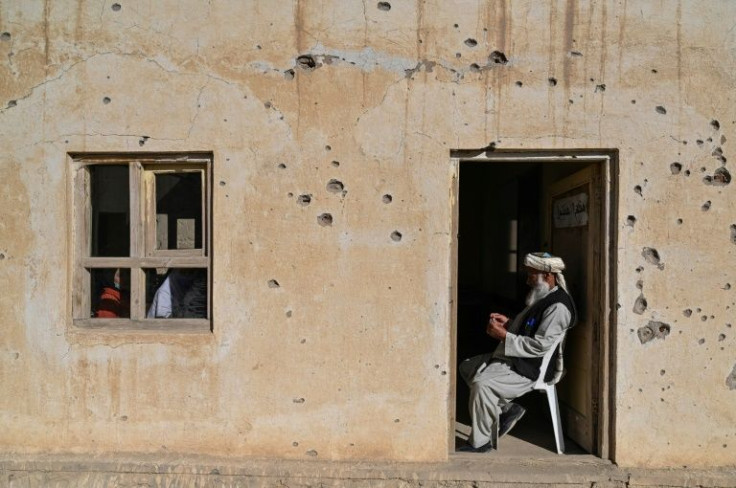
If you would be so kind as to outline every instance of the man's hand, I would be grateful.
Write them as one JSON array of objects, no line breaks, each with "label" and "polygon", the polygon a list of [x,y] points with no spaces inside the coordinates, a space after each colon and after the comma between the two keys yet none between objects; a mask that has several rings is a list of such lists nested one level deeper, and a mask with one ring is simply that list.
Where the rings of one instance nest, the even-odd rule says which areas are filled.
[{"label": "man's hand", "polygon": [[495,313],[491,313],[490,316],[486,331],[488,335],[495,339],[501,340],[505,340],[507,331],[506,332],[506,328],[509,322],[509,318],[501,314]]}]

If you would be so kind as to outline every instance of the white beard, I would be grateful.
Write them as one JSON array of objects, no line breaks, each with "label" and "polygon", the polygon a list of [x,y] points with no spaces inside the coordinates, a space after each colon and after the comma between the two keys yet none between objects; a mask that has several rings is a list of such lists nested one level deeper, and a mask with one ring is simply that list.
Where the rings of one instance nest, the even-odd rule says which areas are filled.
[{"label": "white beard", "polygon": [[548,283],[542,279],[542,275],[537,275],[537,282],[533,288],[529,292],[526,298],[525,302],[527,306],[531,306],[540,299],[544,297],[550,291],[550,287]]}]

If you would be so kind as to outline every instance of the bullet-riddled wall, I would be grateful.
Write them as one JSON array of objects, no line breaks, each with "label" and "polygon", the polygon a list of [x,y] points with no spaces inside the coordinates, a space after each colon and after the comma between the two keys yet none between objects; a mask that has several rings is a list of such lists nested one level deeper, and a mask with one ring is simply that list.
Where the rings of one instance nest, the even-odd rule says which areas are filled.
[{"label": "bullet-riddled wall", "polygon": [[[453,169],[449,151],[495,145],[500,149],[619,149],[617,276],[614,372],[614,459],[622,465],[700,466],[733,464],[736,441],[736,330],[736,209],[729,148],[736,140],[736,4],[725,1],[562,2],[510,1],[177,1],[143,2],[0,2],[0,177],[0,324],[0,448],[7,452],[173,452],[285,458],[439,460],[447,458],[451,380],[451,254]],[[212,151],[212,334],[78,331],[71,323],[71,153]],[[646,328],[657,321],[669,326],[669,334]]]}]

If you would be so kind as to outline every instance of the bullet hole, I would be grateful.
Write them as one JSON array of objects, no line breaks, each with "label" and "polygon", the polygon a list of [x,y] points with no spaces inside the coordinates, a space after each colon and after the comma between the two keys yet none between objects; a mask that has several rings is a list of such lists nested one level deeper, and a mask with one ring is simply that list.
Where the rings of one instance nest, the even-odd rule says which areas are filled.
[{"label": "bullet hole", "polygon": [[642,344],[647,342],[655,338],[662,339],[669,335],[671,329],[669,325],[665,323],[656,321],[650,321],[647,326],[640,328],[637,333]]},{"label": "bullet hole", "polygon": [[667,113],[666,109],[662,106],[657,106],[655,109],[657,113],[661,114],[665,114]]},{"label": "bullet hole", "polygon": [[702,338],[698,340],[698,344],[701,345],[705,343],[705,339],[703,338]]},{"label": "bullet hole", "polygon": [[666,372],[663,368],[661,371],[660,369],[660,375],[663,376],[667,373]]},{"label": "bullet hole", "polygon": [[690,170],[686,170],[684,173],[686,177],[690,176],[691,173]]},{"label": "bullet hole", "polygon": [[334,159],[331,163],[332,166],[334,167],[338,167],[340,166],[340,162],[335,160]]},{"label": "bullet hole", "polygon": [[606,85],[604,84],[597,84],[595,88],[594,93],[603,92],[605,92],[606,88]]},{"label": "bullet hole", "polygon": [[394,419],[394,423],[399,423],[400,421],[400,419],[396,418],[398,419]]},{"label": "bullet hole", "polygon": [[701,206],[701,210],[703,211],[707,211],[710,209],[711,205],[711,201],[707,201]]},{"label": "bullet hole", "polygon": [[658,72],[656,69],[651,69],[651,72],[655,74]]},{"label": "bullet hole", "polygon": [[306,343],[306,339],[301,339],[300,342],[301,344],[305,344]]},{"label": "bullet hole", "polygon": [[696,312],[699,313],[703,310],[700,308],[696,308]]},{"label": "bullet hole", "polygon": [[393,231],[390,236],[392,240],[396,242],[400,242],[402,239],[402,234],[398,231]]},{"label": "bullet hole", "polygon": [[295,441],[292,444],[293,447],[298,447],[299,443]]},{"label": "bullet hole", "polygon": [[654,332],[650,327],[645,326],[638,329],[637,332],[638,337],[641,343],[644,344],[650,341],[654,338]]},{"label": "bullet hole", "polygon": [[697,138],[696,143],[698,146],[702,146],[704,143],[704,141],[700,139],[698,139]]},{"label": "bullet hole", "polygon": [[724,186],[728,185],[731,181],[731,177],[730,173],[727,169],[723,167],[718,167],[714,172],[712,179],[712,184],[715,186]]},{"label": "bullet hole", "polygon": [[631,102],[631,104],[636,104],[636,100],[632,99]]},{"label": "bullet hole", "polygon": [[301,398],[295,398],[291,401],[296,404],[301,404],[305,403],[305,399],[300,397]]},{"label": "bullet hole", "polygon": [[637,219],[633,215],[629,215],[626,220],[626,224],[627,226],[634,227],[635,224]]},{"label": "bullet hole", "polygon": [[456,58],[461,58],[462,56],[463,55],[459,52],[456,52],[455,54]]},{"label": "bullet hole", "polygon": [[219,183],[220,186],[225,186],[226,184],[226,182],[221,180]]},{"label": "bullet hole", "polygon": [[388,194],[384,194],[382,198],[382,200],[384,204],[388,204],[392,202],[392,195]]},{"label": "bullet hole", "polygon": [[574,51],[570,51],[570,55],[574,57],[581,57],[584,55],[579,51],[578,51],[572,50]]},{"label": "bullet hole", "polygon": [[293,312],[291,310],[287,310],[285,314],[287,318],[291,318],[293,314]]},{"label": "bullet hole", "polygon": [[333,222],[333,218],[331,214],[329,213],[323,213],[317,217],[317,220],[320,226],[331,226]]},{"label": "bullet hole", "polygon": [[690,317],[692,314],[693,313],[691,309],[688,308],[683,311],[683,315],[686,317]]},{"label": "bullet hole", "polygon": [[296,66],[302,69],[309,71],[313,70],[318,66],[313,56],[307,55],[301,55],[296,58]]},{"label": "bullet hole", "polygon": [[708,319],[707,315],[702,315],[701,317],[701,321],[704,322],[708,320]]},{"label": "bullet hole", "polygon": [[636,274],[637,273],[640,273],[645,269],[641,266],[640,266],[635,269]]},{"label": "bullet hole", "polygon": [[557,79],[553,77],[549,77],[551,78],[548,78],[548,82],[549,86],[553,87],[557,85]]},{"label": "bullet hole", "polygon": [[11,38],[11,34],[8,32],[2,32],[4,33],[0,34],[0,40],[8,42]]},{"label": "bullet hole", "polygon": [[331,151],[332,149],[333,148],[329,145],[325,145],[325,147],[324,147],[326,151]]},{"label": "bullet hole", "polygon": [[306,455],[313,457],[314,457],[318,456],[318,452],[315,450],[308,450],[310,451],[306,451]]},{"label": "bullet hole", "polygon": [[731,285],[730,283],[726,283],[724,287],[722,288],[725,290],[729,290],[731,289]]},{"label": "bullet hole", "polygon": [[279,282],[277,280],[273,279],[272,279],[267,282],[269,288],[279,288],[280,286]]},{"label": "bullet hole", "polygon": [[143,136],[139,139],[138,144],[139,142],[139,146],[141,146],[145,145],[145,144],[150,137],[148,136]]},{"label": "bullet hole", "polygon": [[643,288],[644,283],[643,280],[637,280],[636,285],[637,289],[642,290]]},{"label": "bullet hole", "polygon": [[18,105],[16,100],[10,100],[8,103],[7,108],[12,108]]},{"label": "bullet hole", "polygon": [[266,101],[264,104],[264,106],[267,110],[268,109],[272,108],[272,103],[270,101]]},{"label": "bullet hole", "polygon": [[345,185],[343,185],[341,181],[335,180],[334,179],[327,182],[327,186],[325,187],[329,193],[339,193],[345,189]]},{"label": "bullet hole", "polygon": [[718,120],[714,119],[710,121],[710,123],[711,127],[716,131],[720,129],[720,124]]},{"label": "bullet hole", "polygon": [[678,225],[682,225],[683,223],[683,219],[679,218],[676,221],[676,222]]},{"label": "bullet hole", "polygon": [[638,195],[642,196],[642,187],[640,185],[636,185],[634,188],[635,193],[639,194]]},{"label": "bullet hole", "polygon": [[664,264],[660,262],[660,257],[657,250],[653,248],[645,247],[642,252],[642,256],[646,259],[647,263],[655,265],[660,269],[664,269]]},{"label": "bullet hole", "polygon": [[279,169],[286,169],[287,167],[284,163],[280,163],[278,166]]},{"label": "bullet hole", "polygon": [[464,43],[465,45],[472,48],[477,46],[477,42],[476,40],[472,38],[469,38],[464,41]]},{"label": "bullet hole", "polygon": [[735,244],[736,244],[736,224],[732,224],[730,227],[731,236],[730,238],[732,243]]},{"label": "bullet hole", "polygon": [[301,206],[308,206],[311,202],[311,195],[307,194],[302,194],[297,197],[297,203]]},{"label": "bullet hole", "polygon": [[111,8],[113,12],[120,12],[120,9],[123,8],[119,3],[113,3]]},{"label": "bullet hole", "polygon": [[676,175],[680,173],[682,169],[682,164],[678,162],[674,162],[670,164],[670,168],[672,175]]},{"label": "bullet hole", "polygon": [[377,7],[379,10],[384,11],[389,11],[391,10],[391,6],[389,2],[381,1],[382,2],[378,2]]},{"label": "bullet hole", "polygon": [[104,97],[102,101],[103,101],[103,104],[109,104],[111,102],[111,98],[107,97]]},{"label": "bullet hole", "polygon": [[646,311],[647,307],[647,301],[643,295],[642,293],[636,300],[633,308],[633,312],[637,314],[641,315]]},{"label": "bullet hole", "polygon": [[720,142],[720,144],[725,144],[727,140],[726,136],[725,135],[721,135]]},{"label": "bullet hole", "polygon": [[284,78],[287,80],[293,80],[295,76],[295,72],[293,69],[289,69],[285,71],[284,72]]},{"label": "bullet hole", "polygon": [[722,333],[718,335],[718,341],[721,342],[725,340],[726,339],[726,335]]},{"label": "bullet hole", "polygon": [[518,87],[522,87],[523,85],[524,84],[520,81],[516,81],[515,84]]},{"label": "bullet hole", "polygon": [[472,63],[469,67],[470,71],[476,73],[480,72],[481,70],[480,66],[476,63]]},{"label": "bullet hole", "polygon": [[499,51],[495,50],[497,51],[493,51],[489,56],[490,63],[497,64],[505,65],[509,62],[506,56],[503,52]]},{"label": "bullet hole", "polygon": [[4,260],[6,256],[5,255],[4,253],[0,253],[0,260]]}]

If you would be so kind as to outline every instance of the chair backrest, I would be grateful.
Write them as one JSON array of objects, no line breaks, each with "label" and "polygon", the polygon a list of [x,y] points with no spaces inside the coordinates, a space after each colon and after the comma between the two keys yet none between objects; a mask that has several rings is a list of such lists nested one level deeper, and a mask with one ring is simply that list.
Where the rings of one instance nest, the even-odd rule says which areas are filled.
[{"label": "chair backrest", "polygon": [[540,369],[540,374],[533,388],[537,390],[545,389],[547,386],[555,383],[554,378],[551,382],[546,382],[544,378],[545,378],[548,367],[549,368],[552,357],[554,353],[560,346],[566,335],[567,331],[566,329],[554,343],[547,353],[543,356],[543,360]]}]

